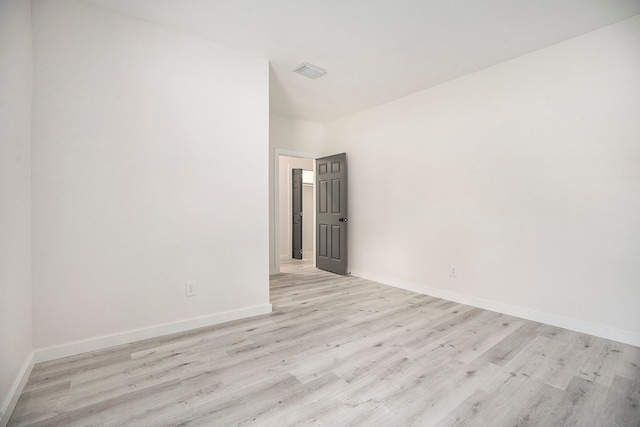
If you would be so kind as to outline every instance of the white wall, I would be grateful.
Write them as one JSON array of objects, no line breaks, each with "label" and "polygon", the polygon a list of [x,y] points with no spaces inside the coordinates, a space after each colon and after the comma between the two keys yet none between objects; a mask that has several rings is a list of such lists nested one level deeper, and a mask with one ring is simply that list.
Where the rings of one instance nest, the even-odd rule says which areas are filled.
[{"label": "white wall", "polygon": [[[268,60],[249,56],[173,30],[106,11],[79,1],[34,1],[33,10],[34,66],[33,165],[33,238],[34,338],[39,360],[253,314],[270,311],[268,288],[268,187],[264,181],[268,168]],[[184,282],[197,280],[197,297],[185,298]]]},{"label": "white wall", "polygon": [[[420,291],[589,332],[640,345],[640,71],[640,16],[327,125],[325,132],[328,152],[348,151],[350,164],[350,258],[352,274]],[[448,276],[452,263],[459,268],[459,278]]]},{"label": "white wall", "polygon": [[270,114],[270,145],[271,149],[279,149],[299,152],[316,154],[321,153],[324,147],[324,126],[318,123],[295,119],[275,114]]},{"label": "white wall", "polygon": [[269,213],[270,225],[269,230],[270,252],[270,274],[279,273],[279,237],[280,233],[279,216],[280,185],[278,160],[279,154],[300,154],[313,157],[324,153],[324,126],[317,123],[294,119],[271,113],[270,118],[269,143],[270,148],[269,177],[270,198]]},{"label": "white wall", "polygon": [[32,81],[31,2],[21,0],[0,0],[0,7],[0,425],[5,425],[22,388],[21,383],[29,374],[33,359],[32,349],[31,230],[31,115]]},{"label": "white wall", "polygon": [[[291,215],[292,209],[292,169],[297,168],[308,170],[314,170],[314,160],[307,158],[299,158],[287,156],[279,156],[279,204],[278,208],[279,216],[279,253],[281,259],[292,259],[292,226],[293,220]],[[308,245],[305,241],[303,236],[303,248]],[[304,203],[304,188],[303,190],[303,205]],[[310,210],[310,215],[314,212]]]}]

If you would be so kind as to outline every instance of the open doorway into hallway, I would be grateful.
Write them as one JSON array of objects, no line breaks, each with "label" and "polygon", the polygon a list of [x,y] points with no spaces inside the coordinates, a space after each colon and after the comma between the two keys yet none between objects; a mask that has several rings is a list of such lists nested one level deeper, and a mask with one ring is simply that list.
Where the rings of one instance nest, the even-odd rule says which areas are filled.
[{"label": "open doorway into hallway", "polygon": [[302,239],[302,259],[311,262],[315,265],[315,244],[316,240],[315,225],[315,156],[288,152],[281,153],[276,152],[275,165],[276,176],[274,192],[275,196],[274,229],[274,256],[276,264],[276,272],[280,272],[280,262],[293,259],[293,189],[293,170],[302,169],[302,231],[301,235]]}]

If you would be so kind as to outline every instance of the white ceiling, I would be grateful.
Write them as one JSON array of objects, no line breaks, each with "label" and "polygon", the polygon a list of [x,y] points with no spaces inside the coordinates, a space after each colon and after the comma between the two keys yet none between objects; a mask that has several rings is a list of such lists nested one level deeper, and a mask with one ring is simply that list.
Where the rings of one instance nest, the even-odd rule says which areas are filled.
[{"label": "white ceiling", "polygon": [[[640,0],[272,0],[84,0],[102,7],[175,28],[245,52],[267,58],[271,64],[271,112],[318,122],[325,122],[346,116],[560,42],[621,20],[640,14]],[[291,71],[304,61],[329,70],[327,75],[313,81]]]}]

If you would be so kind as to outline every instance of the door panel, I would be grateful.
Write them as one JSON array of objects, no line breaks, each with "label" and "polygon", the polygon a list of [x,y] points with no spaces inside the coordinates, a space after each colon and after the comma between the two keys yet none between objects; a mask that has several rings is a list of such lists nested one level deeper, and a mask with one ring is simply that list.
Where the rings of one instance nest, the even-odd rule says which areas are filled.
[{"label": "door panel", "polygon": [[331,185],[332,190],[331,194],[332,196],[331,201],[332,199],[332,213],[341,213],[340,198],[340,190],[341,180],[337,179],[333,179],[331,182],[332,186]]},{"label": "door panel", "polygon": [[340,255],[341,233],[341,227],[332,225],[331,246],[331,259],[339,261],[341,259]]},{"label": "door panel", "polygon": [[303,189],[302,180],[302,169],[292,169],[292,258],[297,259],[302,259],[302,254],[303,244],[302,239],[303,231],[302,214],[303,216],[302,207],[302,193]]},{"label": "door panel", "polygon": [[317,240],[316,263],[318,268],[340,274],[348,274],[347,253],[348,246],[347,238],[348,234],[347,209],[347,164],[346,153],[321,158],[316,160],[317,210],[316,214],[317,230]]},{"label": "door panel", "polygon": [[320,181],[318,189],[318,208],[320,213],[328,213],[328,203],[327,205],[328,197],[328,183],[325,181]]},{"label": "door panel", "polygon": [[317,238],[318,242],[318,252],[319,256],[326,258],[328,256],[327,245],[328,240],[329,242],[328,233],[328,226],[325,224],[319,224],[319,230]]}]

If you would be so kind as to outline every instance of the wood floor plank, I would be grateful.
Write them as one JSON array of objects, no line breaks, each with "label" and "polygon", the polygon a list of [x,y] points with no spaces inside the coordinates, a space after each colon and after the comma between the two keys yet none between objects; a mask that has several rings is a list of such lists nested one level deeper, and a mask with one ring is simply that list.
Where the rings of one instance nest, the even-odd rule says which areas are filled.
[{"label": "wood floor plank", "polygon": [[640,426],[640,348],[387,286],[352,276],[338,276],[314,268],[309,261],[282,261],[282,273],[271,278],[270,299],[274,308],[273,313],[44,363],[36,364],[8,424],[12,426],[126,425],[130,426],[225,425],[260,426],[538,426]]},{"label": "wood floor plank", "polygon": [[612,383],[612,387],[609,388],[606,399],[602,405],[603,409],[598,423],[603,426],[640,426],[640,381],[630,380],[624,377],[616,376]]},{"label": "wood floor plank", "polygon": [[[584,379],[576,376],[567,388],[566,393],[564,393],[558,409],[554,415],[554,422],[557,425],[569,425],[573,426],[590,425],[597,425],[601,416],[606,410],[608,388],[604,386]],[[628,424],[631,425],[637,425],[640,420],[636,420],[636,424]]]},{"label": "wood floor plank", "polygon": [[482,357],[487,362],[502,366],[511,360],[528,344],[537,336],[544,327],[544,325],[536,322],[525,322],[522,326],[517,329],[507,337],[488,350]]},{"label": "wood floor plank", "polygon": [[621,344],[611,341],[603,339],[599,339],[594,342],[592,349],[585,356],[584,361],[579,368],[578,376],[593,382],[604,385],[608,387],[610,386],[616,374],[618,367],[621,362],[623,352]]}]

